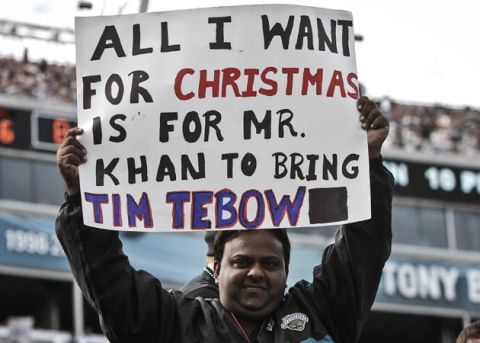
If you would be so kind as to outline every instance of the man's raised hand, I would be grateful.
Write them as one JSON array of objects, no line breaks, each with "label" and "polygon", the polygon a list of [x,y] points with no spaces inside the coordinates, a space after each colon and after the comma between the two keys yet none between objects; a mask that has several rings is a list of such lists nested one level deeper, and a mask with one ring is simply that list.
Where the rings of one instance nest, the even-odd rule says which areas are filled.
[{"label": "man's raised hand", "polygon": [[57,151],[56,157],[58,166],[65,183],[67,193],[71,196],[80,192],[80,186],[78,166],[86,161],[86,151],[83,145],[77,140],[77,136],[83,134],[83,129],[79,128],[72,128],[67,133],[63,142]]},{"label": "man's raised hand", "polygon": [[370,101],[368,97],[362,96],[357,102],[357,107],[360,114],[359,118],[363,129],[367,130],[367,138],[368,142],[369,158],[372,159],[379,157],[381,154],[381,148],[383,143],[388,135],[389,129],[389,125],[388,121],[378,109],[374,102]]}]

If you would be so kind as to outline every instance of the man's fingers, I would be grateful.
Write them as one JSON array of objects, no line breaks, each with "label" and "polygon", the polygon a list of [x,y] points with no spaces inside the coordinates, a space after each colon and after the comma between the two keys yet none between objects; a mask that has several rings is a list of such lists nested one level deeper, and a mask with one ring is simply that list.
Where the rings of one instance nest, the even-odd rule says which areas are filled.
[{"label": "man's fingers", "polygon": [[86,157],[84,156],[88,153],[87,152],[83,147],[83,146],[72,145],[68,145],[58,150],[58,157],[61,158],[65,155],[70,154],[74,154],[79,156],[80,157]]},{"label": "man's fingers", "polygon": [[361,96],[357,101],[358,110],[361,111],[363,107],[369,100],[369,98],[365,96]]},{"label": "man's fingers", "polygon": [[388,131],[389,127],[389,124],[387,119],[382,115],[381,115],[378,117],[371,123],[370,128],[375,129],[381,129],[386,128]]},{"label": "man's fingers", "polygon": [[372,110],[374,110],[376,106],[372,101],[369,101],[362,106],[361,115],[366,117],[364,118],[367,118],[368,117]]},{"label": "man's fingers", "polygon": [[[360,115],[359,120],[364,123],[369,118],[367,117],[371,114],[369,113],[376,108],[375,104],[368,99],[367,97],[363,96],[357,101],[357,108],[360,113]],[[363,128],[367,128],[367,124],[363,124],[362,126]]]},{"label": "man's fingers", "polygon": [[85,150],[84,146],[73,136],[66,136],[66,137],[63,143],[61,144],[59,149],[63,149],[66,147],[71,146],[75,146],[79,149],[81,150]]},{"label": "man's fingers", "polygon": [[69,145],[60,149],[59,150],[58,156],[60,160],[65,158],[68,155],[73,155],[77,156],[80,161],[84,161],[85,159],[86,153],[85,149],[82,149],[77,146],[73,145]]},{"label": "man's fingers", "polygon": [[60,161],[60,165],[59,163],[61,169],[65,168],[69,169],[73,166],[77,166],[85,162],[85,159],[76,154],[72,153],[64,155]]},{"label": "man's fingers", "polygon": [[66,136],[65,134],[65,138],[78,136],[79,135],[83,134],[83,129],[78,127],[76,127],[68,130]]},{"label": "man's fingers", "polygon": [[83,134],[83,129],[77,127],[75,128],[69,129],[66,134],[64,140],[61,145],[60,147],[61,147],[73,144],[78,146],[80,147],[84,147],[78,141],[76,138],[78,136],[82,134]]},{"label": "man's fingers", "polygon": [[372,124],[373,124],[375,120],[381,116],[381,113],[375,108],[372,109],[372,110],[365,114],[361,114],[364,118],[362,126],[363,128],[368,129],[373,128]]},{"label": "man's fingers", "polygon": [[367,129],[365,130],[371,129],[375,129],[384,127],[388,126],[388,122],[385,117],[383,117],[382,113],[378,110],[376,104],[368,99],[367,97],[363,96],[358,100],[357,104],[360,115],[359,119],[362,123],[362,128]]}]

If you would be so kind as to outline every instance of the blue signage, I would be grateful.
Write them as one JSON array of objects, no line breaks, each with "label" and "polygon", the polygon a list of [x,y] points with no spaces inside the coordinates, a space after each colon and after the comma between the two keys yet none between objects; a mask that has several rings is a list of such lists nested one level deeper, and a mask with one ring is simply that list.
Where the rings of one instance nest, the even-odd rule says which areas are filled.
[{"label": "blue signage", "polygon": [[52,219],[3,213],[0,213],[0,265],[54,271],[67,272],[70,270],[62,249],[54,233],[54,224]]},{"label": "blue signage", "polygon": [[411,305],[454,309],[479,312],[480,308],[480,265],[462,263],[434,262],[391,257],[384,268],[381,284],[375,301],[379,302],[393,304]]},{"label": "blue signage", "polygon": [[[195,234],[163,233],[152,233],[148,234],[136,233],[121,233],[124,250],[127,254],[133,266],[138,269],[143,269],[155,275],[163,281],[181,285],[201,272],[205,260],[206,246],[203,240],[203,236],[200,232]],[[61,246],[56,237],[54,219],[28,215],[0,212],[0,266],[35,269],[41,271],[70,272],[70,268]]]}]

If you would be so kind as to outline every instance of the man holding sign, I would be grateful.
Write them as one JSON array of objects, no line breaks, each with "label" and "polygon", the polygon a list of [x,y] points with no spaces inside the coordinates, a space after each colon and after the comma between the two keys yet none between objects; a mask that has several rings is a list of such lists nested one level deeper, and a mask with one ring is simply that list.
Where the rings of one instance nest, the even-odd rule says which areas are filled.
[{"label": "man holding sign", "polygon": [[337,234],[335,243],[326,249],[321,264],[314,269],[314,280],[312,284],[301,280],[284,295],[288,270],[290,247],[286,232],[281,230],[258,230],[225,231],[217,234],[215,245],[215,274],[219,287],[220,299],[187,298],[180,292],[169,293],[163,289],[159,280],[142,271],[137,271],[130,266],[127,256],[123,254],[118,232],[85,227],[82,220],[82,208],[80,202],[80,187],[77,167],[85,161],[86,150],[75,138],[82,133],[81,129],[71,129],[57,154],[58,165],[64,178],[68,195],[57,220],[56,230],[77,281],[87,299],[97,310],[103,322],[105,333],[111,342],[169,343],[174,342],[278,342],[329,342],[344,343],[357,341],[374,299],[384,264],[390,254],[391,238],[391,204],[392,178],[381,162],[381,146],[388,133],[388,123],[371,101],[363,97],[358,102],[362,127],[367,130],[370,161],[371,199],[372,216],[370,220],[344,225]]},{"label": "man holding sign", "polygon": [[[388,121],[366,97],[359,98],[351,13],[309,7],[274,5],[207,9],[94,18],[77,18],[76,27],[79,128],[70,130],[56,157],[69,195],[58,216],[56,230],[80,288],[101,317],[106,335],[113,342],[143,343],[238,342],[282,343],[356,342],[374,300],[384,263],[389,256],[391,241],[391,177],[381,163],[381,146],[388,133]],[[166,292],[156,278],[131,266],[115,230],[146,231],[171,231],[204,230],[219,229],[214,245],[214,275],[219,287],[219,299],[189,298],[181,292]],[[313,284],[300,281],[285,294],[291,246],[284,228],[333,224],[345,224],[338,233],[335,244],[327,248],[321,265],[315,268]],[[358,127],[357,114],[367,135]]]}]

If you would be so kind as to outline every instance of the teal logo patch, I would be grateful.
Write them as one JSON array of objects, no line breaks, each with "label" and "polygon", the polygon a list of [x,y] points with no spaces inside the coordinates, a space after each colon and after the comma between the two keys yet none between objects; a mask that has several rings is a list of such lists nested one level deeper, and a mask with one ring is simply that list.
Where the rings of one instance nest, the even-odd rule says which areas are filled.
[{"label": "teal logo patch", "polygon": [[320,340],[318,341],[312,338],[310,338],[299,343],[336,343],[329,337],[331,336],[327,336]]},{"label": "teal logo patch", "polygon": [[282,318],[282,322],[281,327],[283,329],[287,329],[295,331],[302,331],[305,329],[305,325],[309,320],[308,316],[302,313],[294,313],[286,316]]}]

